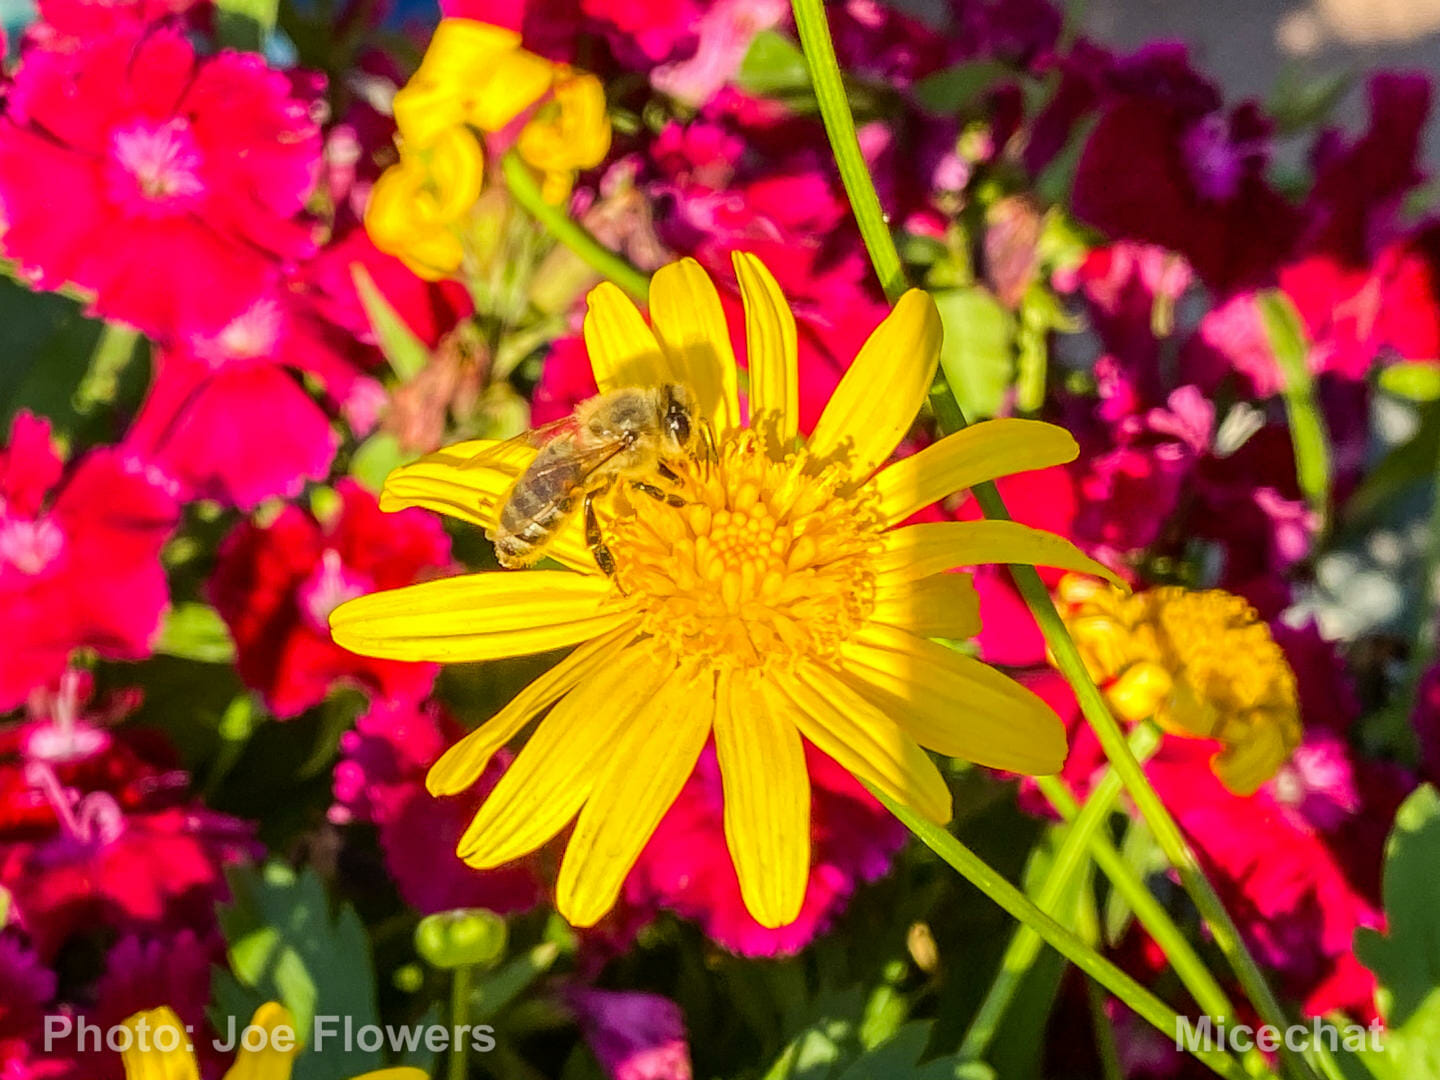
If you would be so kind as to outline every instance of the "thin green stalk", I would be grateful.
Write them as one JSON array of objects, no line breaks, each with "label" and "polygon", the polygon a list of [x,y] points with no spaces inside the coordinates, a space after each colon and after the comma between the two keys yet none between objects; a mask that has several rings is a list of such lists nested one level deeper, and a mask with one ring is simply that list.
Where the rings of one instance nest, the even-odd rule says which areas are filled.
[{"label": "thin green stalk", "polygon": [[[473,989],[475,965],[463,964],[454,968],[452,979],[451,998],[451,1035],[470,1025],[470,1008]],[[471,1039],[455,1037],[447,1061],[447,1080],[468,1080],[468,1052]]]},{"label": "thin green stalk", "polygon": [[792,6],[797,31],[810,72],[820,111],[840,174],[864,242],[887,298],[893,304],[906,289],[904,269],[860,148],[852,116],[821,0],[793,0]]},{"label": "thin green stalk", "polygon": [[[1041,887],[1036,904],[1047,913],[1054,913],[1087,864],[1086,856],[1100,830],[1116,804],[1120,791],[1119,777],[1108,768],[1077,817],[1071,822]],[[983,1058],[1019,988],[1041,953],[1043,941],[1032,927],[1021,923],[1014,931],[990,987],[971,1021],[960,1047],[960,1056],[978,1060]],[[1131,737],[1131,746],[1138,759],[1147,759],[1158,744],[1158,733],[1151,725],[1141,725]]]},{"label": "thin green stalk", "polygon": [[[1086,720],[1094,730],[1107,757],[1171,863],[1264,1023],[1284,1029],[1289,1020],[1173,819],[1130,752],[1122,731],[1088,672],[1034,566],[1011,565],[1011,575],[1045,636],[1056,665],[1073,687]],[[791,0],[795,20],[833,152],[862,235],[886,294],[893,302],[905,288],[903,266],[858,145],[821,0]],[[1339,1072],[1323,1047],[1312,1047],[1302,1055],[1285,1048],[1285,1057],[1302,1076],[1314,1077],[1311,1061],[1318,1058],[1328,1077],[1339,1078]],[[1005,504],[992,482],[972,489],[986,518],[1010,519]],[[957,403],[949,414],[964,422]]]},{"label": "thin green stalk", "polygon": [[[1058,952],[1167,1037],[1174,1038],[1181,1018],[1150,992],[1029,900],[1023,893],[945,829],[924,818],[873,787],[870,792],[937,855],[1014,918],[1031,927]],[[1227,1080],[1250,1080],[1236,1061],[1218,1049],[1203,1048],[1190,1051],[1198,1060]]]},{"label": "thin green stalk", "polygon": [[590,232],[568,215],[566,207],[553,205],[545,201],[535,178],[523,161],[511,152],[502,160],[502,170],[507,188],[518,203],[540,222],[550,233],[593,269],[618,285],[639,302],[646,303],[649,291],[649,278],[620,255],[603,246]]},{"label": "thin green stalk", "polygon": [[[1130,907],[1136,918],[1162,950],[1180,981],[1205,1013],[1218,1019],[1236,1016],[1235,1009],[1228,996],[1170,915],[1135,873],[1123,855],[1102,832],[1097,832],[1090,840],[1090,855],[1117,893]],[[1050,804],[1066,821],[1075,822],[1083,810],[1065,782],[1058,777],[1039,777],[1036,781],[1040,791]],[[1262,1053],[1253,1048],[1243,1056],[1247,1070],[1253,1077],[1270,1077],[1274,1074]],[[1099,790],[1093,791],[1084,809],[1096,801]],[[1115,776],[1114,769],[1107,769],[1106,777]]]},{"label": "thin green stalk", "polygon": [[1103,1080],[1124,1080],[1125,1074],[1119,1060],[1118,1050],[1109,1018],[1106,1012],[1106,1000],[1100,987],[1091,981],[1086,984],[1087,995],[1095,1037],[1097,1053],[1100,1059]]}]

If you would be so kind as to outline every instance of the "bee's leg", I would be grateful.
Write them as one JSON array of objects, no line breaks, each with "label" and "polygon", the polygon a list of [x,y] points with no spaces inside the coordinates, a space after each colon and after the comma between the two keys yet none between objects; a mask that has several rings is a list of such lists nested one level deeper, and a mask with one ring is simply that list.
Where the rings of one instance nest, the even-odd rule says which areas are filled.
[{"label": "bee's leg", "polygon": [[631,487],[655,500],[677,508],[687,505],[687,501],[677,494],[666,492],[651,484],[640,481],[631,481]]},{"label": "bee's leg", "polygon": [[703,459],[707,464],[714,465],[719,463],[720,457],[714,430],[708,418],[700,420],[699,430],[704,450]]},{"label": "bee's leg", "polygon": [[584,501],[584,519],[586,542],[599,568],[609,577],[614,578],[616,571],[614,559],[605,542],[594,507],[594,501],[597,495],[603,493],[603,490],[587,492]]},{"label": "bee's leg", "polygon": [[678,487],[683,486],[683,482],[680,476],[673,471],[670,467],[663,462],[659,462],[656,466],[657,471],[661,477]]}]

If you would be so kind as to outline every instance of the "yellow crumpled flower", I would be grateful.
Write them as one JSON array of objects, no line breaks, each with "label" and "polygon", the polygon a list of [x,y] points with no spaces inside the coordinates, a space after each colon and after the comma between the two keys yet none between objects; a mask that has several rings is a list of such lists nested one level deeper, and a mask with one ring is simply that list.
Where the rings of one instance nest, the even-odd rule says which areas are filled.
[{"label": "yellow crumpled flower", "polygon": [[403,152],[401,162],[387,170],[375,184],[366,209],[365,226],[377,249],[398,256],[414,273],[427,280],[440,280],[453,274],[465,259],[458,227],[479,197],[483,186],[484,156],[478,139],[467,127],[459,126],[444,130],[427,148]]},{"label": "yellow crumpled flower", "polygon": [[569,196],[577,171],[600,164],[608,152],[611,140],[611,130],[607,115],[603,85],[594,75],[561,68],[557,72],[552,99],[543,105],[522,131],[517,146],[518,153],[525,162],[543,173],[542,193],[547,202],[560,203]]},{"label": "yellow crumpled flower", "polygon": [[379,250],[397,256],[418,275],[431,281],[453,276],[464,262],[469,215],[484,185],[484,154],[478,133],[498,133],[542,103],[519,134],[517,150],[521,158],[543,174],[542,189],[545,199],[556,204],[569,196],[577,170],[598,165],[609,150],[611,134],[603,86],[596,77],[547,60],[522,48],[518,32],[470,19],[447,18],[440,21],[418,70],[393,100],[401,161],[387,170],[375,185],[366,214],[366,228]]},{"label": "yellow crumpled flower", "polygon": [[1244,599],[1221,590],[1193,591],[1169,585],[1127,595],[1092,579],[1067,576],[1058,588],[1062,614],[1088,668],[1118,715],[1134,723],[1150,718],[1169,734],[1219,740],[1224,748],[1211,760],[1217,776],[1226,787],[1240,795],[1252,794],[1281,767],[1303,738],[1294,673],[1265,622]]}]

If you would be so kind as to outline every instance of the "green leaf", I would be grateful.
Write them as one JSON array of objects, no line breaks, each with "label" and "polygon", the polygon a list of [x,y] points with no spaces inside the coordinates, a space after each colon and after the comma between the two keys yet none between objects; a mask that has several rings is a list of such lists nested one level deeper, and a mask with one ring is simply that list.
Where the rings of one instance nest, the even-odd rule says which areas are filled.
[{"label": "green leaf", "polygon": [[1379,384],[1382,389],[1391,394],[1419,404],[1424,404],[1440,399],[1440,361],[1405,361],[1384,368],[1379,375]]},{"label": "green leaf", "polygon": [[1385,934],[1362,928],[1355,936],[1356,957],[1377,976],[1377,1003],[1389,1029],[1383,1056],[1401,1077],[1440,1077],[1440,908],[1435,903],[1434,883],[1436,867],[1440,865],[1440,794],[1428,783],[1412,793],[1400,807],[1387,844],[1382,888],[1387,928]]},{"label": "green leaf", "polygon": [[919,103],[933,112],[946,115],[958,112],[970,105],[981,95],[997,84],[1014,77],[1014,70],[1004,62],[992,59],[977,59],[960,63],[932,74],[919,81],[914,88],[914,96]]},{"label": "green leaf", "polygon": [[948,1055],[920,1064],[920,1060],[928,1043],[932,1022],[913,1021],[902,1026],[891,1039],[856,1059],[837,1075],[837,1080],[882,1080],[886,1078],[904,1077],[908,1080],[993,1080],[994,1074],[984,1063],[963,1060],[956,1055]]},{"label": "green leaf", "polygon": [[971,419],[996,416],[1001,410],[1014,375],[1013,345],[1016,321],[991,293],[980,285],[932,293],[945,330],[941,351],[941,364],[951,389],[967,416]]},{"label": "green leaf", "polygon": [[216,0],[217,34],[221,44],[228,47],[249,52],[263,52],[277,21],[279,0]]},{"label": "green leaf", "polygon": [[802,93],[809,94],[811,87],[809,71],[803,54],[794,40],[777,31],[768,29],[757,33],[741,64],[736,80],[739,87],[749,93],[761,96],[789,96]]},{"label": "green leaf", "polygon": [[361,443],[352,456],[349,473],[367,489],[376,494],[380,493],[389,474],[396,468],[412,460],[415,456],[404,451],[395,435],[385,431],[378,431]]},{"label": "green leaf", "polygon": [[88,368],[74,395],[74,402],[79,412],[88,413],[100,406],[112,403],[118,395],[121,377],[135,356],[141,339],[139,332],[132,328],[115,323],[105,323],[91,354]]},{"label": "green leaf", "polygon": [[1356,75],[1354,70],[1346,68],[1319,77],[1292,66],[1282,71],[1275,91],[1267,105],[1267,110],[1281,135],[1289,135],[1324,123],[1355,83]]},{"label": "green leaf", "polygon": [[1347,525],[1354,527],[1382,511],[1413,486],[1429,482],[1434,475],[1436,458],[1440,451],[1440,405],[1432,404],[1421,409],[1419,429],[1412,437],[1390,450],[1369,472],[1345,505],[1344,514]]},{"label": "green leaf", "polygon": [[175,605],[166,613],[155,649],[157,653],[206,663],[229,664],[235,660],[235,646],[227,626],[217,611],[205,603],[186,601]]},{"label": "green leaf", "polygon": [[430,360],[430,349],[410,328],[390,304],[375,284],[365,267],[358,262],[351,265],[352,278],[383,353],[396,375],[402,382],[412,379],[426,367]]},{"label": "green leaf", "polygon": [[1331,458],[1327,429],[1317,403],[1313,379],[1308,364],[1309,347],[1302,320],[1287,296],[1278,290],[1267,290],[1257,294],[1257,302],[1264,326],[1283,378],[1283,394],[1289,419],[1300,487],[1313,511],[1325,521],[1328,517],[1331,482]]},{"label": "green leaf", "polygon": [[273,861],[262,868],[238,868],[228,875],[233,901],[216,912],[228,945],[229,971],[215,971],[216,1007],[213,1018],[222,1031],[229,1016],[243,1027],[255,1007],[268,1000],[280,1001],[294,1015],[298,1037],[307,1044],[296,1061],[294,1080],[344,1080],[380,1066],[379,1056],[333,1036],[318,1053],[310,1044],[316,1017],[339,1017],[342,1026],[347,1018],[355,1028],[378,1023],[370,945],[363,925],[348,904],[333,912],[319,875],[309,867],[299,874],[284,865]]}]

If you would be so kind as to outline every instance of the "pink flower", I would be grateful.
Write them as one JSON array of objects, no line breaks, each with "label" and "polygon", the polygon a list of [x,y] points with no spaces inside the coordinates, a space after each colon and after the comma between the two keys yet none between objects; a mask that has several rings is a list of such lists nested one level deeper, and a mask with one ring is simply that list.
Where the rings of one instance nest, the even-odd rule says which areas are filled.
[{"label": "pink flower", "polygon": [[709,938],[743,956],[777,956],[797,953],[835,920],[859,885],[884,877],[908,833],[848,773],[807,744],[806,753],[812,784],[812,860],[809,889],[799,918],[790,925],[772,930],[760,926],[746,911],[723,833],[721,784],[713,747],[705,749],[690,780],[653,835],[625,883],[624,898],[640,910],[662,908],[697,922]]},{"label": "pink flower", "polygon": [[320,702],[336,681],[353,682],[380,698],[420,699],[430,691],[437,665],[366,659],[333,644],[327,624],[329,612],[343,601],[372,591],[405,585],[449,564],[450,544],[437,519],[419,511],[383,514],[375,497],[351,479],[336,484],[341,506],[334,516],[324,521],[295,505],[286,506],[270,524],[241,523],[223,540],[209,588],[210,599],[230,627],[238,651],[237,666],[244,683],[259,691],[275,715],[289,718]]},{"label": "pink flower", "polygon": [[456,724],[433,703],[378,702],[340,740],[341,757],[334,774],[335,803],[329,817],[336,824],[356,823],[376,825],[386,867],[406,902],[424,915],[464,907],[481,907],[500,913],[527,910],[539,901],[542,889],[534,870],[525,862],[483,872],[467,866],[455,853],[460,836],[511,760],[503,751],[493,759],[476,787],[462,795],[435,799],[425,789],[425,775],[444,750],[462,734]]},{"label": "pink flower", "polygon": [[203,60],[176,30],[118,32],[68,54],[30,49],[16,73],[0,128],[0,210],[5,221],[4,250],[43,288],[70,283],[94,294],[95,313],[132,324],[162,340],[218,331],[257,301],[276,281],[282,262],[311,250],[310,228],[299,216],[317,177],[320,143],[310,97],[299,96],[287,75],[268,69],[261,57],[227,51]]},{"label": "pink flower", "polygon": [[695,107],[703,105],[718,93],[736,74],[756,34],[780,23],[789,12],[789,6],[782,0],[715,0],[699,18],[694,28],[699,40],[694,54],[687,58],[662,65],[651,72],[651,83],[657,89]]},{"label": "pink flower", "polygon": [[678,1005],[669,999],[651,993],[608,991],[574,985],[564,995],[575,1011],[586,1040],[609,1080],[692,1080],[693,1074],[683,1015]]},{"label": "pink flower", "polygon": [[190,22],[201,22],[210,7],[208,0],[37,0],[39,20],[26,29],[25,44],[53,51],[72,51],[115,33],[133,34],[150,25],[178,17]]},{"label": "pink flower", "polygon": [[92,450],[67,471],[51,441],[48,421],[23,412],[14,419],[9,447],[0,451],[0,607],[6,618],[6,646],[0,650],[0,711],[19,705],[31,689],[58,679],[72,650],[85,646],[112,660],[146,657],[168,601],[168,584],[158,557],[177,521],[178,509],[172,496],[128,457],[113,449]]}]

